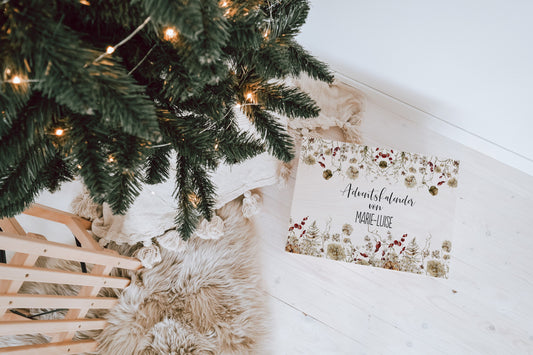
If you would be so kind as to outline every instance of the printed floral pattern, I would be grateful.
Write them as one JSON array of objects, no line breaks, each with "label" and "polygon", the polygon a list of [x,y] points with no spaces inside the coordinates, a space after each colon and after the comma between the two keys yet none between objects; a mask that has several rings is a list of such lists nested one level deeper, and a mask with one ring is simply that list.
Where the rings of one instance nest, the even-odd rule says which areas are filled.
[{"label": "printed floral pattern", "polygon": [[426,189],[431,196],[436,196],[443,185],[455,189],[458,185],[457,175],[459,168],[459,161],[451,159],[440,159],[436,157],[353,144],[329,141],[318,138],[305,138],[302,145],[301,159],[304,164],[316,166],[324,179],[328,180],[337,176],[342,176],[350,180],[357,180],[361,175],[372,178],[383,177],[392,184],[402,182],[407,188]]},{"label": "printed floral pattern", "polygon": [[286,247],[286,251],[294,253],[314,256],[364,265],[369,265],[382,268],[432,276],[442,278],[448,277],[450,254],[452,246],[450,241],[446,240],[434,250],[431,245],[431,237],[427,237],[420,246],[418,239],[407,234],[394,237],[390,231],[381,236],[377,231],[370,231],[363,239],[363,244],[354,245],[349,237],[355,228],[349,223],[344,223],[340,231],[331,230],[331,218],[326,224],[324,228],[319,228],[316,221],[308,223],[309,216],[305,216],[297,224],[291,219]]}]

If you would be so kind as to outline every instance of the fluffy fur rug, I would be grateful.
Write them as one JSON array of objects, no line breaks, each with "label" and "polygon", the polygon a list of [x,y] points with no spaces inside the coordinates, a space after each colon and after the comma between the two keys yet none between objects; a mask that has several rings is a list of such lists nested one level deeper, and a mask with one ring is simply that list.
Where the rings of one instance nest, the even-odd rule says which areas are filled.
[{"label": "fluffy fur rug", "polygon": [[[120,294],[118,305],[106,314],[91,312],[88,317],[107,317],[109,325],[98,335],[88,332],[78,334],[78,338],[95,337],[100,343],[99,354],[255,354],[263,352],[263,340],[268,328],[268,321],[265,298],[260,286],[260,265],[257,259],[257,247],[251,223],[243,217],[241,209],[242,198],[229,203],[216,213],[225,220],[225,236],[217,240],[191,239],[183,250],[174,252],[162,249],[162,262],[149,269],[144,269],[130,275],[133,283]],[[71,295],[77,293],[77,288],[60,285],[25,283],[21,292]],[[47,337],[26,335],[0,339],[0,346],[8,346],[47,342]],[[57,264],[50,260],[41,259],[39,265],[49,264],[59,268],[79,271],[79,263]],[[131,256],[141,245],[125,249],[111,243],[108,247]],[[61,314],[55,313],[39,319],[62,318]],[[114,290],[105,290],[107,294]]]}]

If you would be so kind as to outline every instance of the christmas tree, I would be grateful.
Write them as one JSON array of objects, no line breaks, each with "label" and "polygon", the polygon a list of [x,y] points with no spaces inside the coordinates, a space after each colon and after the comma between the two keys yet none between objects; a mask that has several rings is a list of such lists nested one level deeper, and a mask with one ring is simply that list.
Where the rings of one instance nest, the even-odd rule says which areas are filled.
[{"label": "christmas tree", "polygon": [[[310,8],[306,0],[221,1],[209,0],[5,0],[0,2],[0,109],[0,217],[10,217],[23,211],[43,189],[55,190],[63,182],[79,176],[96,202],[109,204],[115,213],[125,213],[140,191],[143,183],[155,184],[168,179],[171,165],[176,167],[176,185],[174,193],[179,205],[176,222],[184,240],[190,236],[200,216],[211,219],[216,193],[209,176],[219,163],[238,163],[265,151],[284,161],[291,160],[293,145],[277,115],[306,118],[317,116],[320,109],[307,94],[287,84],[285,78],[305,73],[316,79],[331,82],[333,77],[325,65],[313,57],[294,40]],[[237,107],[250,119],[260,136],[241,131],[236,123],[235,112]]]}]

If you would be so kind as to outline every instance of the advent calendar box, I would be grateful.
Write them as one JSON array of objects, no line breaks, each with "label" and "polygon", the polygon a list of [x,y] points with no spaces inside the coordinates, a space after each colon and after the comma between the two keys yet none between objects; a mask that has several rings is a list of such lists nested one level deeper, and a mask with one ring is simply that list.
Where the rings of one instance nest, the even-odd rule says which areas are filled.
[{"label": "advent calendar box", "polygon": [[300,154],[286,247],[286,251],[352,263],[446,278],[449,271],[449,263],[452,250],[452,232],[458,183],[459,161],[413,153],[315,138],[304,138]]}]

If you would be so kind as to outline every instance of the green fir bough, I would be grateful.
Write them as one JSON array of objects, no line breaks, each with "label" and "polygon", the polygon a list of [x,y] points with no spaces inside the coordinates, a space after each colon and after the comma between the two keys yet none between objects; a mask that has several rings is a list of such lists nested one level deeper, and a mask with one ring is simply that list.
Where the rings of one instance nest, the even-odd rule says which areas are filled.
[{"label": "green fir bough", "polygon": [[[125,213],[139,193],[143,183],[154,184],[168,179],[171,171],[176,170],[176,185],[174,193],[179,205],[176,222],[184,240],[191,235],[200,216],[211,219],[216,193],[210,174],[220,162],[236,164],[267,150],[283,161],[291,160],[293,143],[277,117],[305,118],[318,116],[319,108],[307,94],[286,84],[283,79],[305,73],[316,79],[331,82],[333,77],[325,65],[313,57],[294,40],[307,16],[310,7],[305,0],[224,1],[196,0],[4,0],[0,5],[0,217],[11,217],[23,211],[43,189],[54,190],[63,182],[80,176],[96,202],[108,202],[115,213]],[[256,128],[259,138],[239,129],[234,111],[239,106]]]}]

